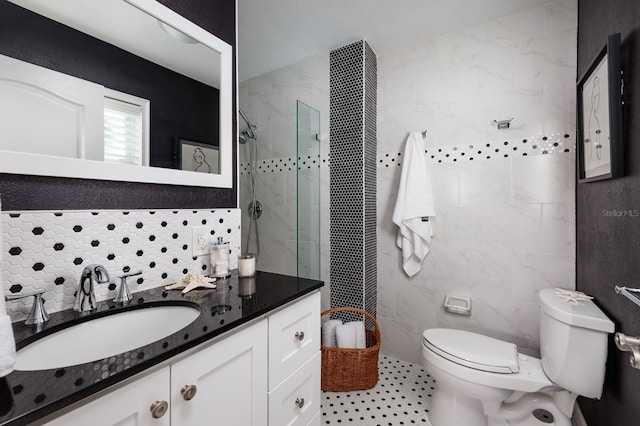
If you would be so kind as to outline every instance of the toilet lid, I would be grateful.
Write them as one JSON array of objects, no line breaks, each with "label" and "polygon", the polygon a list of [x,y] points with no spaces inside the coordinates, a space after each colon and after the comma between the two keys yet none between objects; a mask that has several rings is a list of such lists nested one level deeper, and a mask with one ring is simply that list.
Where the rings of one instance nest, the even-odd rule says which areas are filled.
[{"label": "toilet lid", "polygon": [[453,362],[472,368],[484,371],[509,374],[519,372],[517,347],[513,344],[471,332],[453,329],[429,329],[423,332],[423,344],[428,348],[439,355]]}]

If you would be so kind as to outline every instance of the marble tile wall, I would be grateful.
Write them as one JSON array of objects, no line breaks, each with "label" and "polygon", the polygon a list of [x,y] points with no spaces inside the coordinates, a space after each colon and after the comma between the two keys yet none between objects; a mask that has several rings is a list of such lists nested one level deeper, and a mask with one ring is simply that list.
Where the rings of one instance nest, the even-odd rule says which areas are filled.
[{"label": "marble tile wall", "polygon": [[[559,0],[379,56],[378,173],[378,319],[383,337],[382,352],[410,362],[421,363],[420,338],[422,330],[433,327],[454,327],[478,332],[514,342],[527,353],[539,351],[537,290],[547,287],[575,288],[575,248],[574,157],[577,0]],[[408,131],[428,129],[425,145],[436,207],[432,250],[419,274],[410,279],[402,272],[400,251],[395,245],[396,228],[391,221],[401,167],[392,167],[400,161]],[[473,316],[464,317],[446,313],[441,305],[447,293],[473,298]],[[498,130],[491,121],[515,117],[509,130]]]},{"label": "marble tile wall", "polygon": [[[329,171],[328,164],[329,142],[329,52],[324,52],[297,63],[240,83],[239,94],[239,104],[250,120],[257,125],[258,149],[257,198],[262,201],[264,208],[263,216],[258,220],[260,244],[260,255],[257,260],[257,267],[262,270],[286,274],[296,274],[296,167],[320,168],[320,189],[321,257],[320,275],[322,280],[329,284]],[[305,157],[296,158],[296,104],[298,100],[320,111],[320,153],[317,158]],[[246,250],[249,227],[247,208],[250,201],[249,145],[239,145],[240,174],[239,179],[240,192],[239,203],[242,213],[242,249]],[[324,308],[329,307],[329,285],[322,290]],[[251,251],[255,246],[255,239],[252,235],[250,243]]]}]

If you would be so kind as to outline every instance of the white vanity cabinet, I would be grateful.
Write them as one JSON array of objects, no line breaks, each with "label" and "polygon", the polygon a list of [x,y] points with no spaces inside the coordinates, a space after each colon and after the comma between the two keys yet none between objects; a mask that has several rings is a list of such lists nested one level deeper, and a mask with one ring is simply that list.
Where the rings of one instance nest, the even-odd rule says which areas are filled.
[{"label": "white vanity cabinet", "polygon": [[321,401],[320,378],[321,357],[319,352],[285,380],[269,392],[269,426],[284,425],[290,426],[320,425],[320,405]]},{"label": "white vanity cabinet", "polygon": [[41,423],[50,426],[135,426],[197,426],[211,424],[230,426],[269,426],[320,425],[320,293],[317,291],[247,327],[195,348],[189,353],[168,361],[164,366],[150,373],[144,373],[125,384],[47,422]]},{"label": "white vanity cabinet", "polygon": [[[170,426],[169,404],[170,372],[170,366],[165,367],[121,387],[48,422],[43,423],[47,426],[82,426],[91,425],[98,426],[107,425],[130,426]],[[151,414],[155,409],[155,417]]]},{"label": "white vanity cabinet", "polygon": [[320,294],[316,293],[270,316],[269,321],[269,426],[303,426],[320,424],[320,405],[321,401],[320,378],[321,359],[320,354]]},{"label": "white vanity cabinet", "polygon": [[232,335],[176,363],[171,365],[171,425],[201,425],[214,424],[218,425],[259,426],[267,426],[267,400],[266,396],[267,382],[266,360],[267,352],[267,330],[266,319],[247,329]]}]

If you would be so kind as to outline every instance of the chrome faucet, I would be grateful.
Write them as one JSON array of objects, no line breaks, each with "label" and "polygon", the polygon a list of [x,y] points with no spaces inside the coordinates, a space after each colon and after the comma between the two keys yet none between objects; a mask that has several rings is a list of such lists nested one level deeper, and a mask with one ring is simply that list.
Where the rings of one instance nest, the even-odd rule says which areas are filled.
[{"label": "chrome faucet", "polygon": [[85,267],[82,272],[76,294],[73,310],[80,312],[88,312],[94,310],[97,305],[94,293],[94,284],[100,284],[110,282],[109,274],[104,266],[96,264],[92,264]]}]

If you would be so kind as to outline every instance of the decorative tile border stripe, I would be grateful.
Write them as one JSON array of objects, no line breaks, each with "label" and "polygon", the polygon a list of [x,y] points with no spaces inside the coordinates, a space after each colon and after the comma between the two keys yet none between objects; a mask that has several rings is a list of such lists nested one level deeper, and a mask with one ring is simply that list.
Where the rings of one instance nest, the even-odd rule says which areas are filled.
[{"label": "decorative tile border stripe", "polygon": [[[323,154],[315,155],[301,156],[296,159],[295,157],[286,157],[269,159],[258,161],[257,166],[257,173],[268,173],[294,171],[298,166],[298,169],[308,169],[315,168],[326,165],[327,167],[329,164],[329,156],[328,152]],[[249,175],[251,172],[251,163],[247,162],[248,163],[240,163],[240,175]]]},{"label": "decorative tile border stripe", "polygon": [[[429,148],[428,141],[425,143],[427,160],[433,163],[453,163],[465,161],[474,161],[519,156],[540,155],[575,152],[576,146],[575,134],[571,132],[565,133],[556,133],[545,136],[535,136],[519,139],[508,139],[492,142],[473,144],[464,144]],[[299,169],[308,169],[323,166],[330,166],[330,155],[326,153],[316,156],[296,157],[287,157],[262,160],[258,162],[258,173],[268,173],[292,171],[300,164]],[[402,152],[377,153],[377,168],[386,168],[401,165]],[[250,175],[250,163],[240,163],[240,175]]]},{"label": "decorative tile border stripe", "polygon": [[[451,146],[429,147],[428,139],[425,143],[425,152],[427,160],[433,163],[453,163],[465,161],[485,160],[517,156],[540,155],[574,152],[576,144],[574,133],[555,133],[547,136],[535,136],[519,139],[506,139],[492,142],[473,144],[463,144]],[[377,158],[377,168],[398,166],[402,165],[402,152],[378,153]]]}]

